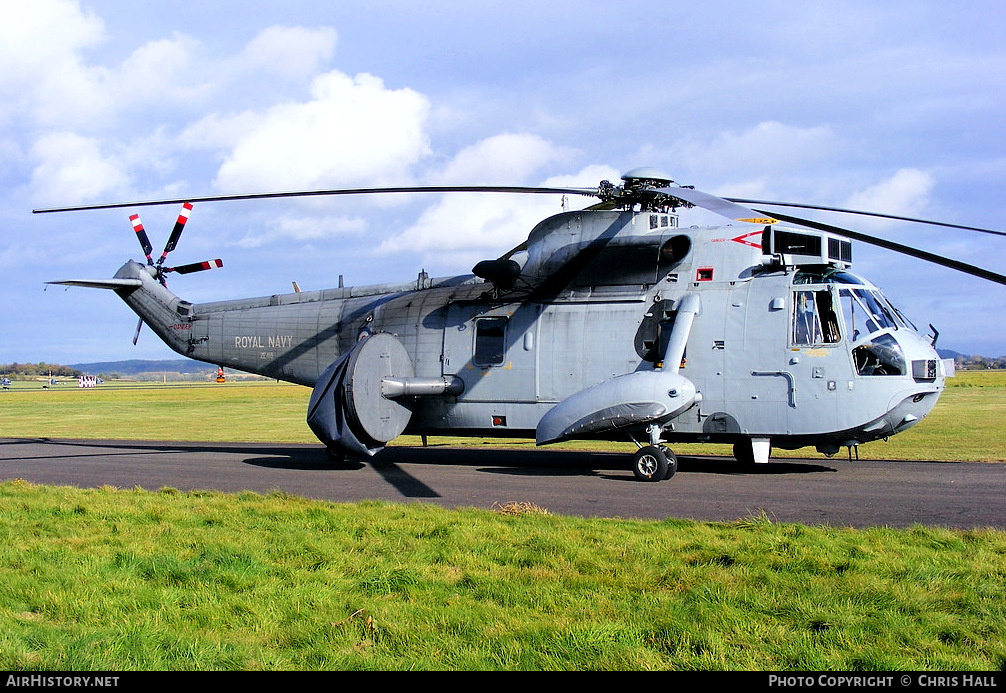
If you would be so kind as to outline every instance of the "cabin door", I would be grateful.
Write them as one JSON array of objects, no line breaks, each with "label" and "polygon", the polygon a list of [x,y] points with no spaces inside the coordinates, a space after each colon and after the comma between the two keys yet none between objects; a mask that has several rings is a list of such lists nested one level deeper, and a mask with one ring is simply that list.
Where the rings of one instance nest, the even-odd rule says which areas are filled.
[{"label": "cabin door", "polygon": [[473,402],[536,402],[537,328],[540,306],[536,304],[515,304],[490,306],[470,302],[449,304],[445,324],[442,362],[444,375],[455,375],[464,381],[466,388],[458,400]]}]

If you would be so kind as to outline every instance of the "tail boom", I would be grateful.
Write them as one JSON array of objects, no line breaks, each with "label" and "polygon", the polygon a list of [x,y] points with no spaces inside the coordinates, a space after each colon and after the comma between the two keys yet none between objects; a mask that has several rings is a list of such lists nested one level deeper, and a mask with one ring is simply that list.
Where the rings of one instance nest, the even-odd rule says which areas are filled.
[{"label": "tail boom", "polygon": [[120,268],[112,279],[77,279],[48,282],[49,284],[113,290],[174,352],[190,357],[189,304],[171,292],[154,277],[148,267],[130,260]]}]

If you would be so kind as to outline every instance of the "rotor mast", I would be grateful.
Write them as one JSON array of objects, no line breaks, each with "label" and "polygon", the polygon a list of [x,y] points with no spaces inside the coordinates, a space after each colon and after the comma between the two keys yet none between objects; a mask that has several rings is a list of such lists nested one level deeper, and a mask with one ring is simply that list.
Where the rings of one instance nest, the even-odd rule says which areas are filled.
[{"label": "rotor mast", "polygon": [[680,208],[691,208],[693,204],[685,200],[667,193],[666,189],[674,182],[667,174],[653,167],[640,167],[625,173],[621,178],[624,184],[618,187],[606,180],[600,182],[597,193],[602,205],[627,210],[639,206],[640,211],[662,211],[670,208],[673,212]]}]

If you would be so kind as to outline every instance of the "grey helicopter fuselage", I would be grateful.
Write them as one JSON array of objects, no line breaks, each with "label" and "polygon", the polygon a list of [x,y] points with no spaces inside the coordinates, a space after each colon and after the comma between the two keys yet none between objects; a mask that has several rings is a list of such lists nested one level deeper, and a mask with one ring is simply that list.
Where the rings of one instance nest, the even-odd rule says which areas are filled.
[{"label": "grey helicopter fuselage", "polygon": [[[653,445],[677,442],[742,443],[755,461],[766,462],[770,446],[789,450],[810,445],[827,454],[901,432],[928,415],[942,391],[947,370],[931,343],[869,282],[851,273],[851,242],[826,233],[752,224],[679,229],[676,215],[662,211],[584,210],[559,214],[537,224],[522,252],[484,265],[479,274],[439,279],[420,277],[405,284],[326,289],[210,303],[185,302],[161,285],[152,267],[130,261],[117,272],[114,290],[174,351],[194,359],[314,388],[312,429],[328,447],[356,451],[334,431],[348,426],[370,454],[401,433],[531,437],[543,444],[571,438],[631,439]],[[343,389],[351,404],[319,409],[319,399],[338,397]],[[364,355],[365,343],[379,345]]]}]

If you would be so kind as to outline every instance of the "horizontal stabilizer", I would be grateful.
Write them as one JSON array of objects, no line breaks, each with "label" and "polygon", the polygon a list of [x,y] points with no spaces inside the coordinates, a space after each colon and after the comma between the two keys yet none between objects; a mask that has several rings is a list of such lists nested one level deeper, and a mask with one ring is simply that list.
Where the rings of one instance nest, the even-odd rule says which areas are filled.
[{"label": "horizontal stabilizer", "polygon": [[79,280],[68,280],[47,282],[47,284],[61,285],[114,290],[119,289],[141,287],[142,281],[137,278],[113,278],[111,279]]}]

